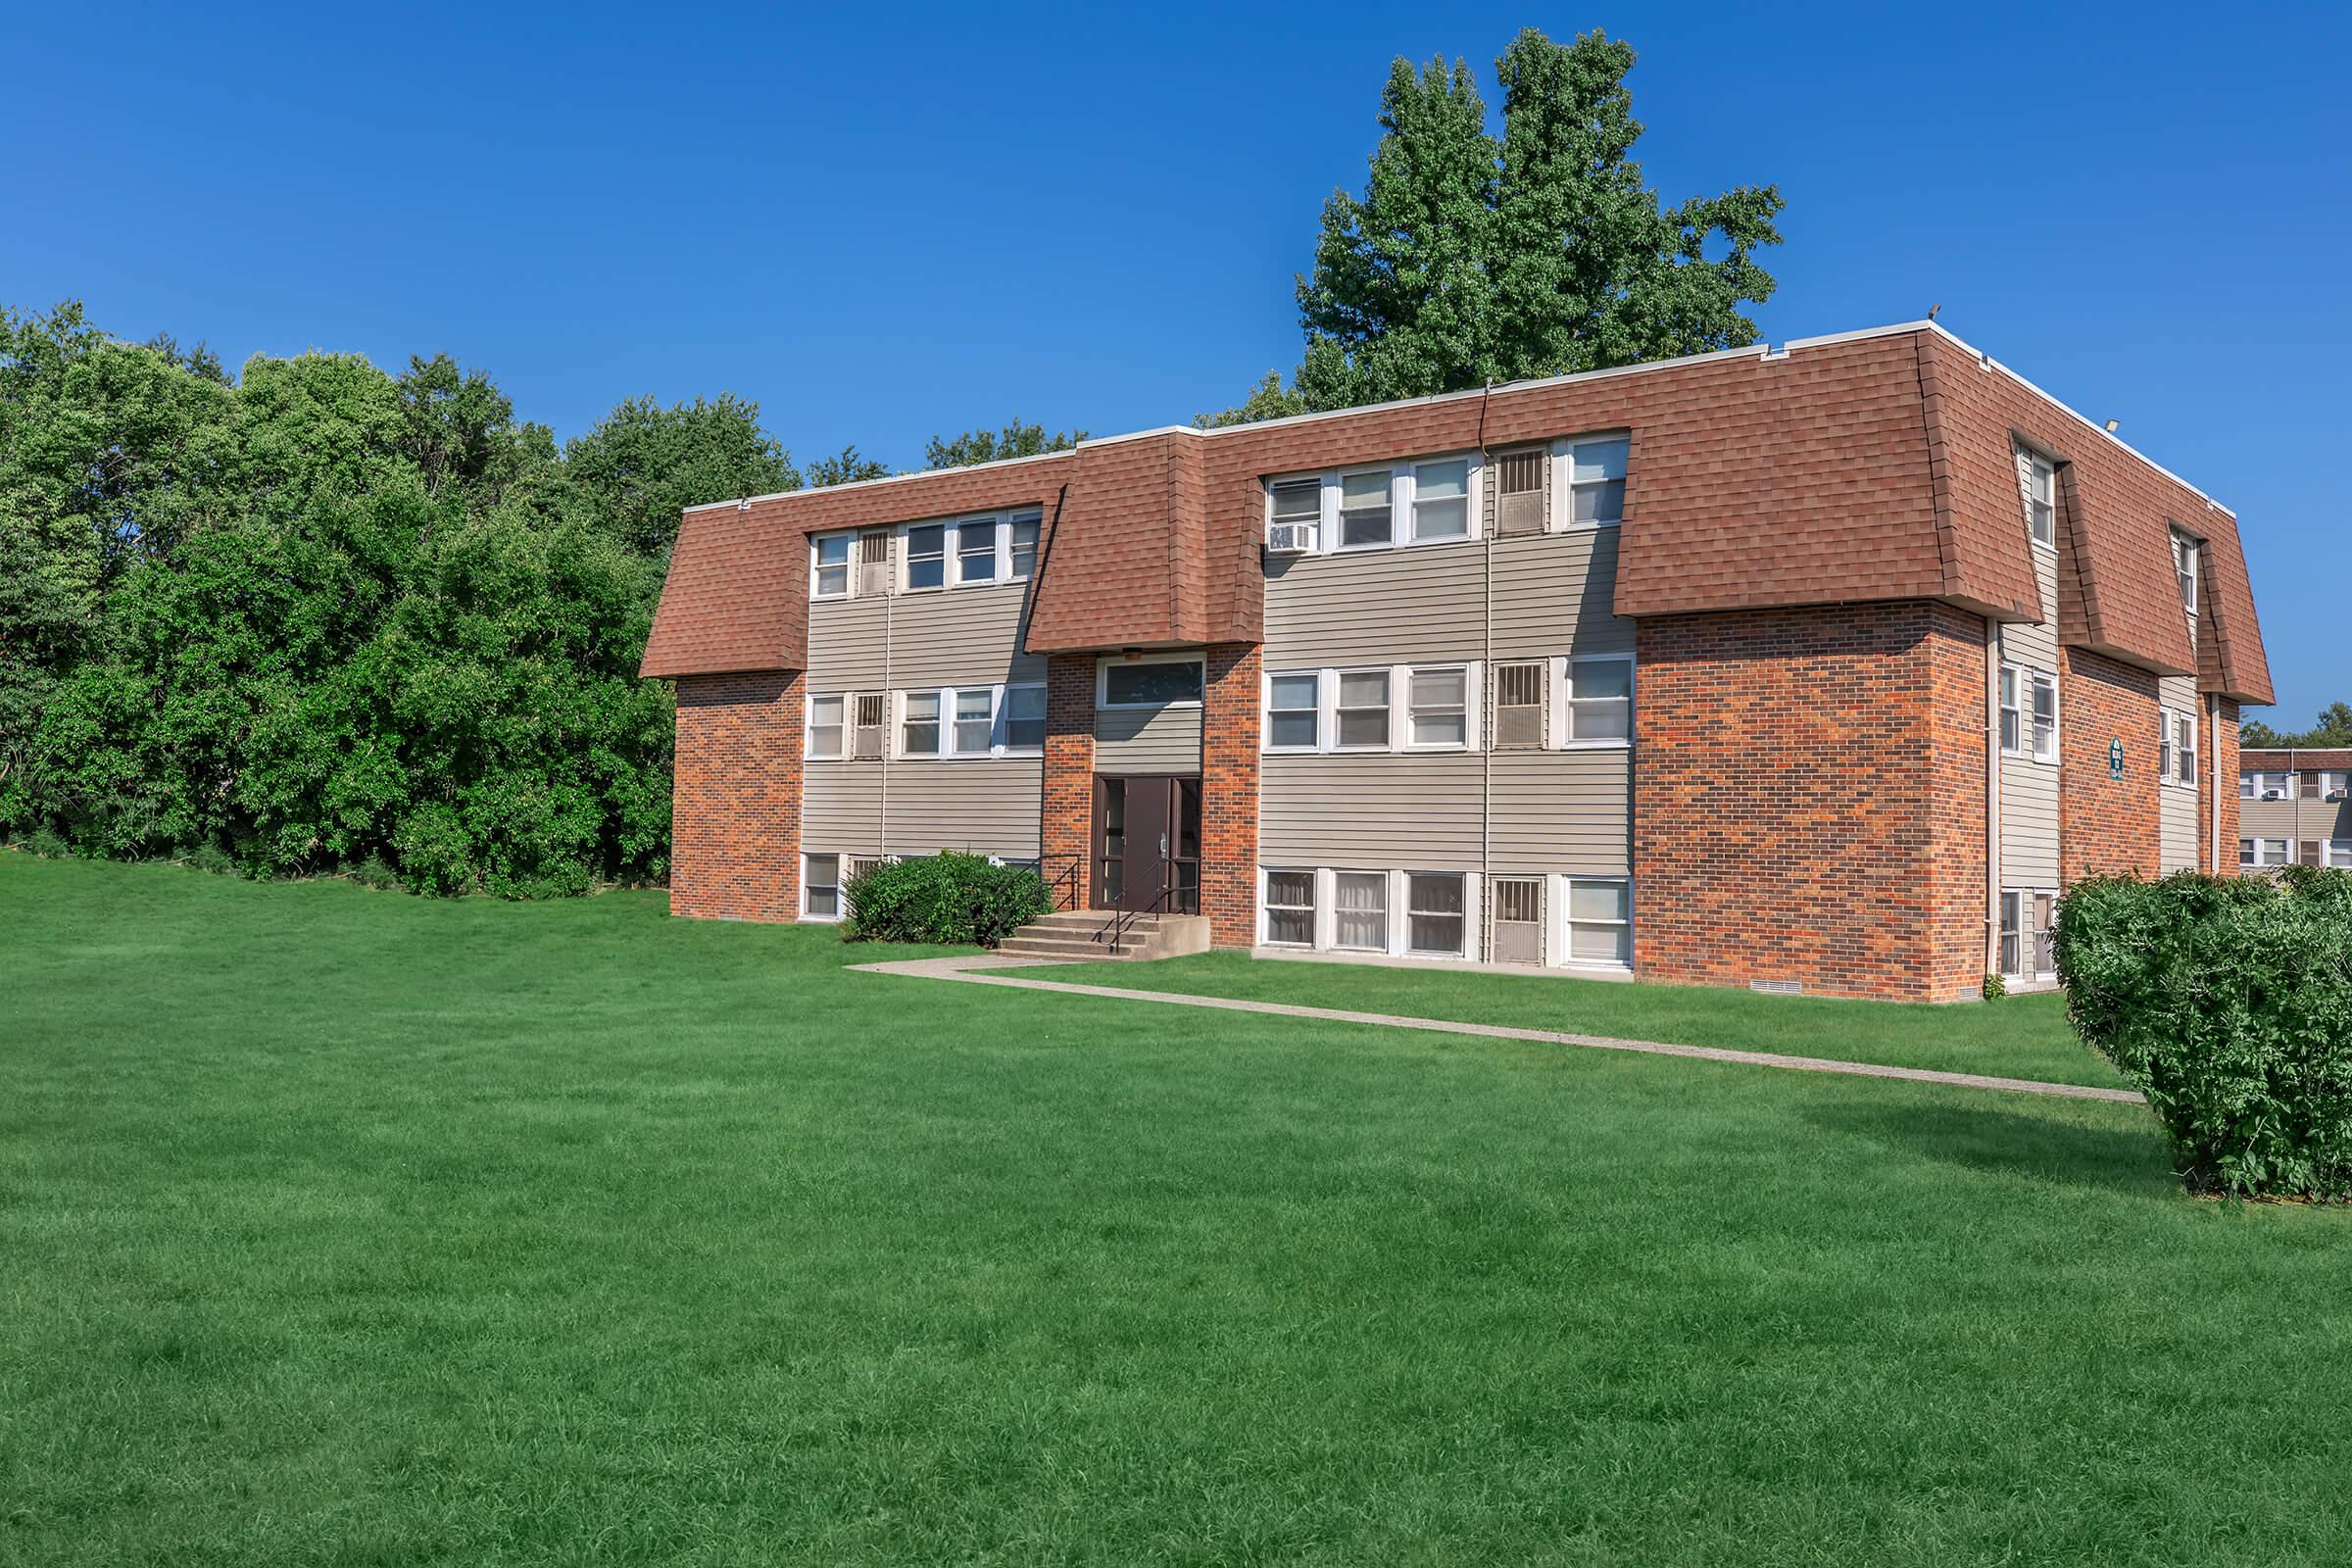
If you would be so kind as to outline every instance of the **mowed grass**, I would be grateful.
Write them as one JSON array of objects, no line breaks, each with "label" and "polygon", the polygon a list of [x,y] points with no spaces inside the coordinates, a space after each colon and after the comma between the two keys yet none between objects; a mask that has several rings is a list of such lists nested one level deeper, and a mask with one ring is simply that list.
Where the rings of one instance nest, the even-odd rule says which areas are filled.
[{"label": "mowed grass", "polygon": [[822,931],[668,921],[658,894],[520,907],[0,857],[0,1560],[27,1563],[2328,1563],[2352,1560],[2344,1415],[2352,1389],[2352,1233],[2342,1212],[2184,1200],[2142,1109],[847,973],[862,957]]},{"label": "mowed grass", "polygon": [[2008,997],[1995,1004],[1914,1004],[1764,995],[1730,989],[1323,961],[1253,958],[1245,953],[1219,952],[1139,965],[1110,962],[1058,966],[1037,978],[1470,1022],[2107,1087],[2128,1087],[2123,1077],[2085,1045],[2067,1022],[2063,996],[2053,992]]}]

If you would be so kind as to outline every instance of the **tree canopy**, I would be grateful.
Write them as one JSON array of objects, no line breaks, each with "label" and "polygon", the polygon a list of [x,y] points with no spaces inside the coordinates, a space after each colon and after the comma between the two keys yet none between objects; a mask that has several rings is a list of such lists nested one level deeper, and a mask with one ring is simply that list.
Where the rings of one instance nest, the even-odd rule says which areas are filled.
[{"label": "tree canopy", "polygon": [[2320,711],[2313,727],[2304,731],[2279,731],[2259,720],[2245,722],[2240,729],[2240,746],[2255,748],[2352,748],[2352,703],[2338,701]]},{"label": "tree canopy", "polygon": [[1015,416],[1000,432],[983,429],[968,430],[949,440],[934,436],[926,446],[926,468],[934,469],[972,465],[1071,449],[1089,436],[1086,430],[1047,432],[1042,424],[1021,422]]}]

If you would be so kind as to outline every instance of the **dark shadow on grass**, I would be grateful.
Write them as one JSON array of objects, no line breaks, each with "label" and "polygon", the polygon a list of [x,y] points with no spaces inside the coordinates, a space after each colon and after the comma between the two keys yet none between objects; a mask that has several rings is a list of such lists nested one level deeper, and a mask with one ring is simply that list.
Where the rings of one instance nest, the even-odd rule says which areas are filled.
[{"label": "dark shadow on grass", "polygon": [[2061,1116],[2041,1117],[1986,1106],[1839,1104],[1807,1111],[1807,1119],[1827,1131],[1862,1138],[1898,1152],[1980,1172],[2022,1177],[2050,1184],[2103,1190],[2140,1198],[2174,1198],[2181,1195],[2166,1143],[2152,1120],[2140,1125],[2089,1126]]}]

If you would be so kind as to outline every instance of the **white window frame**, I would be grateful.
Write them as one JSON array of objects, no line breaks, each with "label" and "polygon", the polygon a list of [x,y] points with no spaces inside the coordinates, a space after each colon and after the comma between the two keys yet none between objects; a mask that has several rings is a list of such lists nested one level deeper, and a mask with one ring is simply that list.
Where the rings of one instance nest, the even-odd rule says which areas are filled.
[{"label": "white window frame", "polygon": [[2159,786],[2195,791],[2197,757],[2196,716],[2190,712],[2167,708],[2160,709]]},{"label": "white window frame", "polygon": [[[2000,710],[2004,721],[2012,712],[2017,716],[2018,740],[2012,748],[2005,733],[2000,736],[2002,755],[2048,765],[2057,765],[2061,753],[2061,696],[2059,683],[2053,673],[2026,665],[2004,662],[2001,666],[2004,687],[2013,687],[2001,694]],[[2037,683],[2046,683],[2051,693],[2051,729],[2048,755],[2043,755],[2037,743],[2033,696]]]},{"label": "white window frame", "polygon": [[[2028,466],[2026,488],[2020,496],[2026,513],[2030,540],[2034,547],[2055,553],[2056,520],[2060,505],[2060,492],[2056,477],[2057,464],[2055,460],[2032,448],[2022,448],[2021,453]],[[2034,500],[2032,489],[2034,480],[2045,476],[2047,481],[2050,538],[2044,539],[2034,531]]]},{"label": "white window frame", "polygon": [[[1268,474],[1261,478],[1261,540],[1274,523],[1273,497],[1276,486],[1308,481],[1318,483],[1320,506],[1313,522],[1314,542],[1304,555],[1358,555],[1376,550],[1429,548],[1469,543],[1484,538],[1484,454],[1471,449],[1401,457],[1391,461],[1356,464],[1324,470]],[[1424,539],[1413,535],[1418,470],[1424,466],[1459,461],[1466,465],[1465,532]],[[1341,532],[1342,500],[1347,477],[1379,472],[1389,473],[1390,531],[1384,540],[1359,544],[1343,544]]]},{"label": "white window frame", "polygon": [[[1552,446],[1552,514],[1546,521],[1547,532],[1592,531],[1618,526],[1622,521],[1622,499],[1619,517],[1580,522],[1576,517],[1575,495],[1580,488],[1598,488],[1611,482],[1630,483],[1630,430],[1587,432],[1555,441]],[[1575,476],[1578,450],[1591,446],[1603,446],[1620,443],[1626,446],[1625,472],[1580,481]]]},{"label": "white window frame", "polygon": [[2352,839],[2330,839],[2324,842],[2323,861],[2328,868],[2352,869]]},{"label": "white window frame", "polygon": [[[829,693],[810,694],[805,706],[804,724],[804,759],[811,760],[842,760],[848,759],[852,750],[857,694],[851,692]],[[830,753],[821,753],[815,750],[815,734],[818,727],[814,722],[817,705],[823,702],[838,702],[841,706],[841,716],[837,725],[829,726],[840,731],[840,749]]]},{"label": "white window frame", "polygon": [[[914,520],[897,525],[894,553],[897,567],[895,578],[897,591],[902,594],[943,593],[953,586],[954,569],[953,563],[956,521],[950,518]],[[911,576],[914,560],[911,548],[911,537],[914,532],[935,527],[941,532],[941,580],[939,584],[917,587],[912,584]]]},{"label": "white window frame", "polygon": [[[1396,909],[1396,872],[1382,869],[1341,866],[1331,868],[1329,874],[1331,920],[1329,947],[1334,952],[1395,954],[1397,942]],[[1339,915],[1338,888],[1341,877],[1377,877],[1383,888],[1382,922],[1382,940],[1378,947],[1344,945],[1338,939]]]},{"label": "white window frame", "polygon": [[1310,530],[1311,542],[1301,554],[1326,554],[1327,532],[1326,514],[1331,506],[1325,476],[1320,474],[1272,475],[1261,480],[1263,495],[1263,513],[1260,539],[1270,539],[1272,528],[1278,524],[1274,505],[1276,488],[1297,485],[1313,485],[1316,506],[1312,518],[1283,518],[1286,525],[1304,525]]},{"label": "white window frame", "polygon": [[[802,858],[801,876],[802,891],[800,918],[806,922],[838,924],[846,912],[845,876],[850,856],[805,851]],[[809,895],[815,885],[808,875],[809,862],[816,858],[829,858],[835,861],[834,880],[830,885],[834,898],[835,911],[831,914],[813,913]]]},{"label": "white window frame", "polygon": [[2336,769],[2318,769],[2318,798],[2325,804],[2343,804],[2332,797],[2341,796],[2352,800],[2352,770]]},{"label": "white window frame", "polygon": [[[949,587],[992,587],[1002,585],[1006,579],[1009,531],[1001,514],[990,513],[957,517],[950,525],[954,533],[953,557],[945,575]],[[966,528],[992,530],[986,555],[990,576],[966,578],[963,535]]]},{"label": "white window frame", "polygon": [[[897,592],[919,594],[963,589],[987,589],[1024,583],[1034,576],[1037,558],[1043,547],[1043,514],[1041,508],[1030,506],[914,520],[894,525],[894,582]],[[942,583],[917,589],[911,585],[912,561],[908,543],[911,533],[930,526],[942,529]],[[986,578],[964,578],[961,534],[966,525],[994,524],[993,574]],[[1015,572],[1014,532],[1025,523],[1037,530],[1029,553],[1031,568],[1028,572]]]},{"label": "white window frame", "polygon": [[[1261,751],[1271,755],[1310,755],[1322,751],[1328,733],[1325,718],[1328,710],[1325,690],[1328,671],[1319,668],[1267,670],[1261,680]],[[1278,679],[1304,679],[1313,682],[1314,694],[1308,709],[1287,708],[1280,711],[1288,713],[1308,711],[1313,718],[1314,735],[1307,744],[1277,744],[1274,740],[1272,695],[1273,684]]]},{"label": "white window frame", "polygon": [[[900,760],[937,760],[961,761],[1043,756],[1043,747],[1014,747],[1008,744],[1007,692],[1016,687],[1044,690],[1041,682],[970,683],[965,685],[900,689],[892,694],[891,757]],[[911,752],[906,749],[906,707],[909,698],[935,696],[940,701],[938,750],[930,752]],[[986,692],[990,699],[989,746],[974,750],[958,749],[956,731],[958,698]]]},{"label": "white window frame", "polygon": [[[1393,940],[1403,956],[1417,958],[1469,959],[1476,951],[1471,922],[1476,901],[1473,874],[1466,871],[1408,869],[1396,872],[1392,892],[1392,907],[1398,904],[1395,894],[1401,890],[1401,919]],[[1417,911],[1412,906],[1412,884],[1415,877],[1456,880],[1460,885],[1461,908],[1457,915],[1452,911]],[[1460,919],[1460,939],[1452,951],[1414,948],[1411,929],[1416,912]]]},{"label": "white window frame", "polygon": [[2265,791],[2278,789],[2281,802],[2295,800],[2299,776],[2293,771],[2279,772],[2257,770],[2240,774],[2240,799],[2262,801],[2266,798]]},{"label": "white window frame", "polygon": [[[1324,750],[1333,754],[1378,754],[1398,750],[1400,694],[1398,672],[1400,666],[1385,664],[1331,666],[1320,685],[1323,707],[1319,719],[1319,736],[1325,740]],[[1370,707],[1350,707],[1340,702],[1347,676],[1375,674],[1383,677],[1386,723],[1383,741],[1376,744],[1345,743],[1341,738],[1341,716],[1344,711],[1373,711]]]},{"label": "white window frame", "polygon": [[[808,591],[811,602],[833,602],[847,600],[855,596],[858,530],[830,530],[808,536]],[[822,546],[838,540],[844,549],[844,560],[836,566],[829,566],[822,563]],[[828,593],[821,589],[822,573],[829,569],[837,569],[842,573],[843,587],[839,593]]]},{"label": "white window frame", "polygon": [[[1565,873],[1552,875],[1545,893],[1552,909],[1548,917],[1548,945],[1558,956],[1557,967],[1604,973],[1628,973],[1633,969],[1632,955],[1638,908],[1632,877]],[[1626,918],[1622,921],[1577,920],[1571,913],[1575,884],[1579,883],[1603,883],[1624,886]],[[1626,961],[1607,961],[1577,957],[1573,950],[1575,931],[1579,925],[1621,927],[1626,931],[1625,943],[1628,955]]]},{"label": "white window frame", "polygon": [[[1099,710],[1141,710],[1164,708],[1177,709],[1200,708],[1204,703],[1206,679],[1206,661],[1204,653],[1198,651],[1176,651],[1145,654],[1131,658],[1123,656],[1105,656],[1098,660],[1096,705]],[[1112,667],[1155,663],[1193,663],[1201,666],[1202,698],[1174,700],[1166,703],[1145,702],[1111,702],[1107,695],[1108,672]]]},{"label": "white window frame", "polygon": [[1047,708],[1047,685],[1042,682],[1007,682],[996,687],[992,755],[999,757],[1043,757],[1045,748],[1043,734],[1037,746],[1017,746],[1011,743],[1009,736],[1012,698],[1015,693],[1033,691],[1039,694],[1039,720],[1050,728],[1050,718]]},{"label": "white window frame", "polygon": [[[2055,966],[2045,969],[2028,964],[2027,959],[2036,956],[2038,952],[2037,934],[2031,918],[2038,898],[2050,899],[2054,920],[2059,889],[2048,887],[2004,887],[2000,892],[2000,922],[1996,934],[2004,947],[2011,939],[2013,930],[2017,948],[2015,966],[2009,964],[2004,954],[1995,955],[2004,980],[2026,982],[2045,981],[2055,976]],[[2009,920],[2013,901],[2016,913],[2016,924],[2012,929]]]},{"label": "white window frame", "polygon": [[[1259,871],[1257,942],[1261,946],[1311,951],[1323,945],[1323,914],[1329,903],[1323,897],[1323,873],[1317,868],[1290,866],[1261,866]],[[1279,875],[1306,877],[1310,902],[1303,906],[1307,915],[1307,940],[1303,942],[1277,941],[1271,934],[1273,906],[1270,899],[1271,877]],[[1279,907],[1289,911],[1300,909],[1301,906],[1286,905]]]},{"label": "white window frame", "polygon": [[2185,613],[2193,620],[2198,614],[2198,579],[2201,563],[2201,541],[2181,530],[2174,529],[2173,536],[2175,572]]},{"label": "white window frame", "polygon": [[[1454,663],[1418,664],[1403,666],[1402,685],[1403,731],[1397,738],[1400,750],[1421,753],[1459,753],[1477,750],[1477,670],[1471,662]],[[1414,682],[1423,676],[1443,676],[1459,674],[1463,695],[1461,707],[1463,740],[1421,743],[1414,735],[1416,709],[1413,697]],[[1450,705],[1431,705],[1431,712],[1451,712]]]},{"label": "white window frame", "polygon": [[[1637,736],[1639,673],[1634,654],[1627,652],[1565,656],[1557,659],[1552,672],[1553,704],[1551,733],[1557,737],[1557,750],[1630,750]],[[1623,737],[1578,738],[1574,733],[1573,669],[1578,663],[1624,662],[1627,671],[1626,733]]]},{"label": "white window frame", "polygon": [[[2241,869],[2274,868],[2293,863],[2294,841],[2290,838],[2282,839],[2241,836],[2239,864]],[[2278,845],[2278,857],[2274,859],[2264,854],[2264,846]]]}]

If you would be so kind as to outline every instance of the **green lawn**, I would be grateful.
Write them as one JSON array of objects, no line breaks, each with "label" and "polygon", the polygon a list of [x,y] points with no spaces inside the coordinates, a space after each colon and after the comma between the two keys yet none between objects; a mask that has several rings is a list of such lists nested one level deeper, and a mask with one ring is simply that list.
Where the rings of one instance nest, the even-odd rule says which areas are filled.
[{"label": "green lawn", "polygon": [[1111,963],[1060,966],[1037,978],[1792,1054],[2108,1087],[2126,1087],[2123,1077],[2085,1046],[2066,1020],[2063,997],[2054,993],[2010,997],[1995,1004],[1907,1004],[1762,995],[1734,990],[1313,961],[1260,959],[1225,951],[1144,965]]},{"label": "green lawn", "polygon": [[2352,1560],[2344,1411],[2352,1391],[2352,1217],[2184,1200],[2141,1109],[842,972],[860,957],[820,931],[669,921],[657,895],[520,906],[0,857],[0,1561],[29,1563],[2331,1563]]}]

